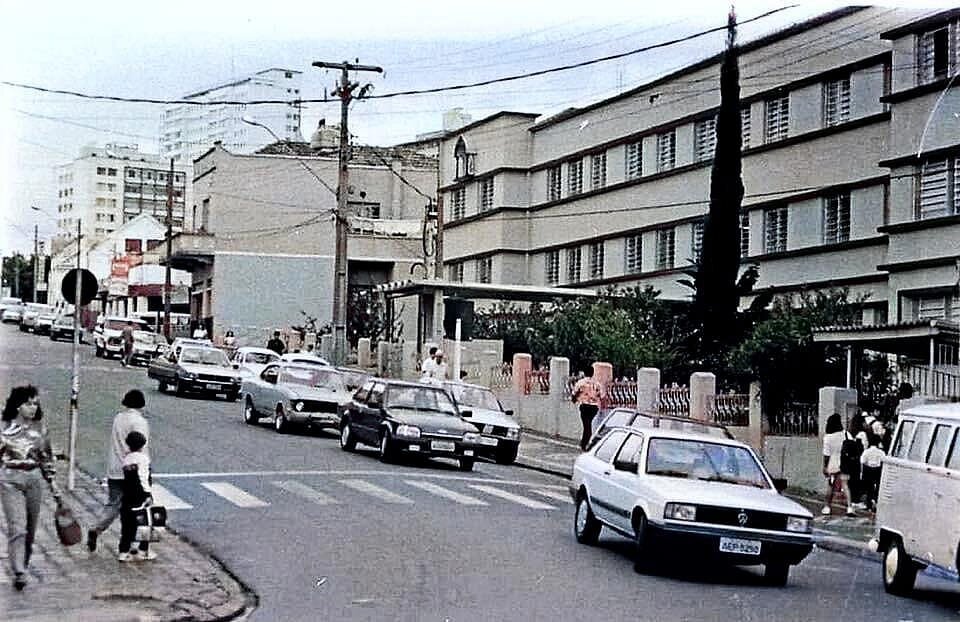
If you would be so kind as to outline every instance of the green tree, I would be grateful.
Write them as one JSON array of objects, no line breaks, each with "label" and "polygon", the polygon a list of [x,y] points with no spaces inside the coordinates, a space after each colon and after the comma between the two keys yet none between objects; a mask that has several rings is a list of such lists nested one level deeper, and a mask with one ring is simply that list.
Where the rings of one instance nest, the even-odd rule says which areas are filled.
[{"label": "green tree", "polygon": [[33,293],[34,285],[32,257],[26,257],[19,253],[3,258],[2,275],[3,286],[10,288],[11,296],[15,296],[27,301],[34,300]]}]

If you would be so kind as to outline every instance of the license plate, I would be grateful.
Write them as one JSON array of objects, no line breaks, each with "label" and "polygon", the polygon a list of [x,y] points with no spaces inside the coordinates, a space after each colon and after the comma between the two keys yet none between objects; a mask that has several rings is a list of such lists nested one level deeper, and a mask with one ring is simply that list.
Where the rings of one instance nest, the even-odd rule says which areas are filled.
[{"label": "license plate", "polygon": [[498,446],[498,439],[494,438],[485,437],[481,437],[480,442],[482,445],[491,446]]},{"label": "license plate", "polygon": [[759,555],[761,550],[761,541],[721,537],[719,544],[719,550],[722,552],[749,555]]},{"label": "license plate", "polygon": [[221,386],[217,384],[207,384],[205,389],[212,390],[221,390]]},{"label": "license plate", "polygon": [[452,441],[431,441],[431,449],[434,451],[447,451],[451,452],[455,451],[455,443]]}]

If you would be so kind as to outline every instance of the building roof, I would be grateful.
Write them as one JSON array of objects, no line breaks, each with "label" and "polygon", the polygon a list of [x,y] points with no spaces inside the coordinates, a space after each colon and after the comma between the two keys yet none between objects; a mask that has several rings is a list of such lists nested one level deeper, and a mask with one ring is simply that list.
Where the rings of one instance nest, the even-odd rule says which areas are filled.
[{"label": "building roof", "polygon": [[[428,169],[437,169],[437,157],[425,154],[415,148],[398,146],[386,147],[380,147],[364,145],[352,145],[351,151],[350,165],[385,166],[384,160],[391,162],[398,160],[406,167]],[[288,156],[330,159],[338,159],[338,148],[313,148],[308,142],[290,141],[284,141],[270,144],[255,152],[254,156]]]},{"label": "building roof", "polygon": [[944,11],[938,11],[932,14],[922,18],[883,32],[880,34],[880,38],[889,40],[896,39],[901,37],[927,28],[931,26],[937,26],[948,21],[960,16],[960,9],[952,9]]},{"label": "building roof", "polygon": [[302,71],[288,69],[276,68],[270,68],[253,73],[249,76],[225,83],[224,83],[185,95],[182,99],[189,99],[202,96],[219,89],[235,86],[248,82],[254,77],[272,71],[282,71],[300,74]]},{"label": "building roof", "polygon": [[845,345],[881,352],[904,355],[919,359],[927,359],[930,351],[930,342],[955,344],[960,333],[957,322],[946,320],[917,320],[890,324],[851,326],[834,326],[814,327],[813,332],[814,343]]}]

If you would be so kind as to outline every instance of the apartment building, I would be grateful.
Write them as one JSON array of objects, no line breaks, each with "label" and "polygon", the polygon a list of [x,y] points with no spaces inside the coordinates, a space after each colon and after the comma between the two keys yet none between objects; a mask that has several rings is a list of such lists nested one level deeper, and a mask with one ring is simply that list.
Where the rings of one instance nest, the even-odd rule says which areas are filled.
[{"label": "apartment building", "polygon": [[[862,315],[865,325],[956,317],[957,265],[960,228],[960,134],[954,112],[960,109],[960,86],[952,80],[958,71],[960,35],[957,11],[915,11],[882,7],[846,7],[740,45],[744,197],[740,233],[742,263],[759,265],[757,291],[792,292],[810,288],[847,287],[853,296],[869,296]],[[605,100],[550,116],[504,111],[447,134],[440,144],[440,172],[445,214],[445,262],[449,280],[591,288],[613,285],[652,285],[668,299],[689,299],[690,291],[678,283],[681,271],[700,255],[715,143],[721,56],[717,55]]]},{"label": "apartment building", "polygon": [[[101,240],[141,214],[148,214],[162,222],[166,220],[170,161],[154,154],[141,153],[136,145],[107,144],[102,147],[88,146],[81,149],[79,157],[57,168],[57,195],[58,227],[54,247],[55,251],[67,241],[77,235],[77,224],[79,220],[82,235]],[[173,186],[173,225],[176,230],[183,228],[185,213],[184,205],[190,200],[190,165],[174,165]]]},{"label": "apartment building", "polygon": [[[300,107],[302,72],[288,69],[270,68],[239,79],[190,93],[180,99],[197,103],[182,103],[166,107],[161,117],[160,130],[161,155],[187,165],[218,141],[233,153],[252,153],[275,140],[266,131],[242,122],[242,116],[248,115],[269,128],[277,136],[285,140],[302,141]],[[250,108],[244,105],[230,105],[224,102],[244,102],[254,100],[271,100],[279,103],[258,105]]]}]

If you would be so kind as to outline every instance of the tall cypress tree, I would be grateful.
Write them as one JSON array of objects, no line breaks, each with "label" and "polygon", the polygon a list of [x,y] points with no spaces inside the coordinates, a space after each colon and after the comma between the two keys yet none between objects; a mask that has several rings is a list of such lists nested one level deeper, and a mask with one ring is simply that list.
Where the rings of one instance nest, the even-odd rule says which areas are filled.
[{"label": "tall cypress tree", "polygon": [[711,172],[709,212],[705,222],[701,258],[696,269],[694,307],[701,327],[700,342],[700,359],[713,361],[724,351],[734,333],[740,293],[736,287],[740,263],[739,232],[739,216],[744,192],[741,155],[742,146],[738,54],[736,43],[736,18],[732,8],[728,18],[728,38],[720,72],[721,102],[717,120],[715,155]]}]

